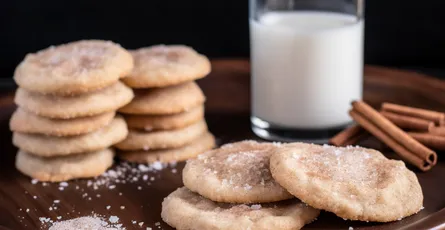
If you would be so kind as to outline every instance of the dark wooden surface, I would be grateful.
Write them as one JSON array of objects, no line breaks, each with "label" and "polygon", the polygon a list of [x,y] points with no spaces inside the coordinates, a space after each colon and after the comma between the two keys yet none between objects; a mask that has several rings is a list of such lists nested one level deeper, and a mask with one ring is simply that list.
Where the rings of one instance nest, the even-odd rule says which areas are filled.
[{"label": "dark wooden surface", "polygon": [[[128,229],[144,229],[149,226],[155,229],[171,229],[159,218],[162,199],[182,184],[180,174],[183,164],[176,165],[177,173],[168,168],[156,173],[148,172],[147,176],[157,178],[149,185],[143,180],[134,183],[118,184],[113,191],[102,185],[96,191],[87,186],[87,180],[70,181],[69,186],[60,192],[58,183],[44,186],[40,183],[32,184],[30,179],[17,172],[14,167],[14,156],[17,149],[11,145],[11,134],[8,128],[8,120],[14,108],[11,93],[3,93],[0,99],[0,135],[1,139],[0,168],[0,229],[46,229],[39,221],[39,217],[48,217],[54,220],[60,215],[64,220],[94,213],[108,217],[114,215],[119,217],[121,223]],[[208,98],[206,116],[210,130],[217,138],[218,144],[252,138],[257,139],[250,130],[249,117],[249,63],[244,60],[219,60],[213,62],[213,72],[208,78],[198,81]],[[375,67],[365,67],[365,100],[376,106],[385,101],[393,102],[445,111],[445,82],[429,77],[414,73]],[[424,203],[425,209],[416,215],[407,218],[401,221],[386,224],[345,221],[332,214],[323,212],[316,222],[304,227],[308,229],[348,229],[351,225],[355,229],[445,229],[445,211],[441,211],[445,206],[445,163],[440,152],[439,162],[430,172],[422,173],[415,170],[422,186],[425,198]],[[363,145],[379,149],[383,146],[374,139],[364,140]],[[49,210],[55,200],[60,200],[57,210]],[[389,158],[398,158],[386,149],[382,149]],[[142,228],[132,223],[132,220],[144,223]],[[160,228],[155,226],[156,221],[160,223]],[[105,209],[110,204],[110,210]],[[125,205],[125,210],[119,207]]]}]

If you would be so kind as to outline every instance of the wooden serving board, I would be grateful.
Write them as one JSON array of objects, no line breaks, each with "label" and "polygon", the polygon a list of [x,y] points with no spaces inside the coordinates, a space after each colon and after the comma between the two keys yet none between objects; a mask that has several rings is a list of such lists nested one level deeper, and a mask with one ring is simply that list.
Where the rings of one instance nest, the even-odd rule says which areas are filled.
[{"label": "wooden serving board", "polygon": [[[55,221],[59,217],[64,220],[96,213],[105,217],[116,216],[126,229],[145,229],[149,227],[156,229],[172,229],[160,219],[161,202],[163,198],[182,185],[181,177],[182,163],[175,166],[176,172],[170,167],[157,172],[146,172],[147,178],[153,177],[154,181],[139,180],[131,183],[119,184],[112,190],[107,186],[98,186],[97,191],[84,180],[70,181],[62,192],[59,184],[51,184],[44,186],[40,183],[32,184],[30,178],[21,175],[14,167],[14,157],[17,150],[11,143],[11,133],[8,127],[8,119],[15,108],[11,91],[0,96],[0,135],[1,139],[0,170],[0,229],[45,229],[47,225],[42,225],[38,217],[48,217]],[[212,75],[198,82],[207,96],[206,117],[210,130],[217,138],[218,144],[247,139],[257,139],[250,130],[249,112],[250,104],[249,62],[245,60],[215,60]],[[417,73],[367,66],[365,72],[364,96],[366,101],[376,106],[385,101],[445,111],[445,82]],[[416,172],[424,192],[424,210],[415,215],[394,223],[371,223],[346,221],[330,213],[323,212],[316,222],[306,225],[305,229],[347,229],[352,226],[356,229],[445,229],[445,163],[441,153],[439,153],[439,162],[431,171],[423,173],[411,168]],[[374,139],[369,139],[360,144],[365,146],[380,149],[390,158],[398,157]],[[60,200],[59,204],[54,204],[54,200]],[[144,222],[140,228],[139,222]]]}]

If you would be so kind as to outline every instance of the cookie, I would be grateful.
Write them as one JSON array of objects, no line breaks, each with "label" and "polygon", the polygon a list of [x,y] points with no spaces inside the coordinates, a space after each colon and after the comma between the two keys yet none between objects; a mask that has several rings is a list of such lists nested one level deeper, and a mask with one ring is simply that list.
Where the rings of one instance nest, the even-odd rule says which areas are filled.
[{"label": "cookie", "polygon": [[185,186],[189,189],[211,200],[219,202],[236,203],[256,203],[271,202],[289,199],[293,197],[273,179],[269,170],[269,159],[274,150],[281,144],[261,143],[253,141],[244,141],[235,143],[223,145],[218,149],[212,150],[200,155],[195,159],[188,161],[183,171],[183,181]]},{"label": "cookie", "polygon": [[178,129],[183,128],[199,121],[200,120],[204,119],[204,105],[200,105],[194,108],[193,108],[188,111],[176,114],[166,115],[132,115],[128,114],[124,116],[125,119],[129,128],[142,129],[147,131],[158,130],[165,130]]},{"label": "cookie", "polygon": [[343,148],[305,144],[298,144],[291,147],[277,149],[270,159],[270,168],[274,179],[292,194],[314,208],[321,209],[331,212],[345,219],[367,221],[386,222],[398,220],[416,213],[422,209],[423,197],[422,190],[415,174],[406,168],[405,164],[401,161],[388,159],[379,152],[374,150],[357,147],[349,147]]},{"label": "cookie", "polygon": [[202,153],[213,148],[215,145],[215,140],[212,134],[206,132],[198,138],[189,144],[178,148],[170,149],[155,150],[143,151],[128,151],[120,152],[119,157],[123,159],[131,162],[142,163],[152,163],[157,161],[164,162],[174,162],[183,161],[188,159],[193,158]]},{"label": "cookie", "polygon": [[166,197],[162,203],[162,207],[161,216],[164,222],[179,230],[190,230],[213,229],[225,230],[242,229],[268,230],[272,229],[291,230],[300,229],[305,225],[315,220],[319,214],[319,210],[310,207],[296,199],[272,203],[247,205],[245,204],[237,204],[219,203],[212,201],[192,192],[185,187],[181,187],[176,190]]},{"label": "cookie", "polygon": [[21,107],[38,115],[50,118],[61,119],[68,119],[80,117],[97,115],[103,113],[114,111],[130,102],[134,96],[132,90],[120,82],[114,84],[101,90],[74,96],[64,96],[46,95],[38,93],[34,93],[21,88],[17,89],[15,97],[15,103]]},{"label": "cookie", "polygon": [[122,80],[124,83],[133,88],[140,88],[163,87],[183,83],[205,77],[211,70],[211,65],[207,57],[199,54],[196,51],[189,47],[181,45],[157,45],[152,47],[141,48],[136,50],[130,51],[134,59],[135,65],[130,75]]},{"label": "cookie", "polygon": [[195,82],[188,82],[183,84],[163,88],[145,89],[135,90],[135,98],[128,104],[119,110],[119,112],[130,114],[159,115],[174,114],[184,112],[203,104],[205,100],[205,97],[202,91]]},{"label": "cookie", "polygon": [[127,136],[128,132],[126,124],[122,117],[116,117],[110,124],[100,129],[93,132],[77,136],[57,137],[38,134],[30,134],[14,132],[13,137],[13,144],[19,148],[31,154],[43,157],[48,157],[81,153],[94,151],[106,148],[122,140]]},{"label": "cookie", "polygon": [[49,181],[53,182],[64,181],[79,178],[85,178],[99,176],[111,166],[113,162],[114,152],[110,149],[105,149],[94,152],[65,156],[61,156],[48,158],[36,156],[21,150],[19,150],[16,156],[16,168],[25,175],[40,181]]},{"label": "cookie", "polygon": [[183,146],[191,142],[207,131],[207,126],[205,121],[201,119],[201,121],[181,129],[160,131],[149,132],[137,130],[130,130],[128,135],[125,140],[117,144],[116,143],[116,148],[123,150],[153,150],[160,149],[175,148]]},{"label": "cookie", "polygon": [[44,134],[54,136],[69,136],[85,134],[101,128],[109,124],[113,119],[115,115],[115,112],[109,112],[93,116],[70,119],[52,119],[39,116],[25,110],[18,108],[13,114],[10,121],[10,129],[15,132],[39,134]]},{"label": "cookie", "polygon": [[120,78],[129,74],[134,66],[133,59],[130,53],[124,49],[119,45],[109,41],[93,40],[83,40],[44,49],[36,53],[28,54],[15,70],[14,79],[19,86],[29,91],[45,94],[71,95],[94,91],[108,86],[113,84]]}]

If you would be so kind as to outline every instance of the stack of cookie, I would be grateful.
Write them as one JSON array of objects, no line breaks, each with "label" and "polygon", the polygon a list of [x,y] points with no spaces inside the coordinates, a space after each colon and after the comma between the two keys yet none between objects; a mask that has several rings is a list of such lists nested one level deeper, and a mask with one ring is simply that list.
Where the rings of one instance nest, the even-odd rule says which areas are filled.
[{"label": "stack of cookie", "polygon": [[183,171],[183,180],[185,187],[179,188],[163,200],[161,216],[166,223],[178,229],[299,229],[316,218],[320,209],[331,212],[344,219],[383,222],[395,221],[419,212],[422,208],[423,196],[421,187],[414,173],[408,170],[402,161],[390,160],[378,151],[357,147],[342,148],[299,143],[283,144],[259,143],[251,140],[225,145],[218,149],[206,152],[194,159],[188,161]]},{"label": "stack of cookie", "polygon": [[205,96],[194,80],[205,77],[210,71],[210,61],[204,56],[199,54],[189,47],[176,45],[172,46],[159,45],[131,51],[136,65],[129,76],[122,81],[134,89],[135,97],[132,102],[119,110],[124,116],[130,129],[128,137],[115,146],[122,151],[118,155],[124,159],[132,162],[147,163],[158,161],[164,162],[181,161],[194,157],[214,146],[214,138],[208,131],[204,116],[204,106]]},{"label": "stack of cookie", "polygon": [[171,226],[180,229],[188,229],[192,230],[207,229],[298,229],[311,222],[318,216],[320,211],[306,205],[292,196],[273,179],[269,170],[269,157],[277,147],[275,144],[250,141],[244,141],[236,143],[223,145],[219,148],[200,155],[195,159],[188,161],[183,171],[183,180],[185,187],[180,188],[165,198],[162,204],[162,219]]},{"label": "stack of cookie", "polygon": [[112,165],[114,153],[109,147],[125,138],[129,132],[123,117],[115,116],[116,110],[130,102],[134,96],[133,91],[118,80],[131,72],[134,64],[132,57],[127,51],[117,44],[111,42],[96,40],[74,42],[45,49],[36,53],[28,54],[16,69],[14,78],[19,87],[15,96],[15,102],[18,106],[10,121],[10,127],[13,132],[13,144],[20,149],[16,157],[16,167],[23,173],[33,178],[43,181],[62,181],[77,178],[98,176]]}]

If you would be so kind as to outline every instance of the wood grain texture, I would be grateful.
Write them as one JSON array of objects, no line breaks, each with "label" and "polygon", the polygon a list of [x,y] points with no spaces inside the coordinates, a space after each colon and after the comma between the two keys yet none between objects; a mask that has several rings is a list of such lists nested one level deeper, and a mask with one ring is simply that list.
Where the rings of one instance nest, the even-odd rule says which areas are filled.
[{"label": "wood grain texture", "polygon": [[[45,186],[40,183],[33,186],[30,179],[17,172],[14,167],[14,158],[16,150],[11,144],[11,134],[8,128],[8,120],[15,107],[12,102],[12,93],[5,93],[0,99],[0,136],[1,140],[0,167],[0,229],[41,229],[39,217],[49,217],[55,220],[59,215],[66,219],[92,214],[92,212],[106,216],[114,215],[119,217],[123,225],[129,229],[142,229],[137,225],[133,224],[131,220],[144,221],[144,227],[155,227],[155,223],[160,222],[161,229],[171,229],[159,218],[162,199],[182,184],[180,173],[184,164],[178,164],[176,174],[169,169],[156,173],[146,174],[157,178],[149,185],[143,181],[127,184],[119,184],[112,190],[101,186],[97,191],[87,186],[86,180],[72,181],[65,190],[60,192],[58,183]],[[245,60],[215,60],[213,64],[213,73],[198,82],[207,96],[206,117],[211,132],[215,134],[218,144],[247,139],[257,139],[250,130],[249,115],[250,108],[249,71],[249,63]],[[416,73],[376,67],[365,67],[365,100],[375,106],[386,101],[442,111],[445,111],[445,82]],[[345,229],[349,227],[380,230],[387,229],[445,229],[445,194],[443,183],[445,176],[445,163],[439,154],[439,162],[430,172],[422,173],[412,168],[417,174],[425,195],[424,210],[417,214],[401,221],[385,224],[345,221],[330,213],[323,212],[317,221],[305,227],[305,229]],[[369,138],[361,142],[362,145],[383,150],[388,157],[397,159],[396,155],[392,153],[373,138]],[[57,210],[49,210],[54,200],[61,200]],[[89,200],[82,196],[86,193],[93,199]],[[110,210],[105,209],[110,204]],[[125,210],[119,207],[125,205]],[[31,209],[27,214],[26,209]],[[101,194],[100,198],[95,196]]]}]

